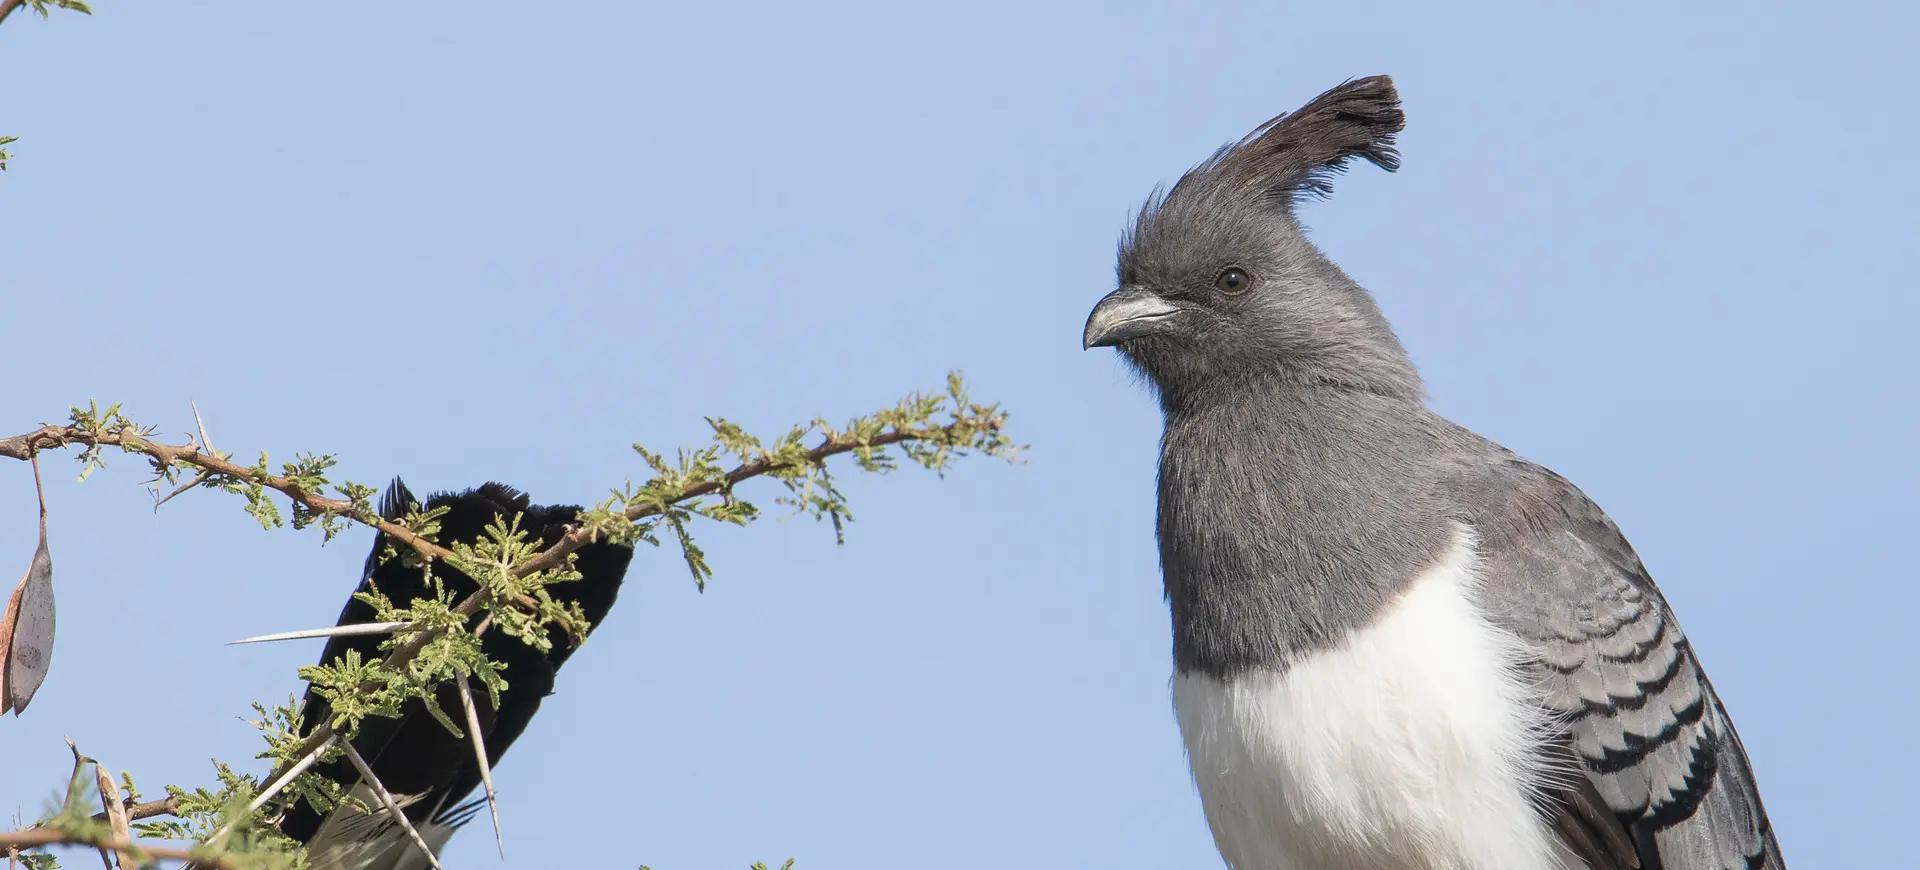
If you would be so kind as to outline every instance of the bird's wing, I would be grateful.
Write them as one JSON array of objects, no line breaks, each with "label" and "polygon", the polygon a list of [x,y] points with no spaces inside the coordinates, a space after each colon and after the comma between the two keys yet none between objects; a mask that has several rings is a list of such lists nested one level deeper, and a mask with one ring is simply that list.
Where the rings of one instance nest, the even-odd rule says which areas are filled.
[{"label": "bird's wing", "polygon": [[[388,543],[384,535],[377,535],[355,593],[369,592],[377,581],[380,591],[401,604],[433,593],[420,571],[405,567],[397,560],[382,562],[379,557]],[[424,715],[424,707],[417,701],[411,701],[399,717],[369,717],[364,719],[352,745],[370,762],[379,759],[390,742],[416,714]],[[386,654],[380,649],[386,635],[354,635],[329,637],[318,660],[323,665],[333,663],[352,650],[364,661],[380,661]],[[287,809],[279,824],[283,833],[306,844],[316,838],[327,818],[304,800]],[[309,733],[333,715],[329,701],[309,685],[301,706],[302,733]],[[392,521],[401,518],[415,498],[403,482],[395,477],[379,504],[379,515]],[[337,618],[337,625],[361,624],[377,621],[375,606],[350,596]],[[347,786],[360,780],[357,772],[345,757],[315,765],[314,772]]]},{"label": "bird's wing", "polygon": [[[1487,599],[1493,614],[1527,642],[1546,704],[1565,721],[1565,746],[1587,776],[1554,796],[1563,840],[1595,868],[1634,867],[1621,852],[1623,833],[1641,870],[1783,870],[1784,866],[1740,739],[1667,604],[1621,532],[1590,499],[1561,477],[1510,455],[1493,469],[1483,465],[1469,518],[1481,531]],[[1603,821],[1610,812],[1620,826],[1610,831]]]}]

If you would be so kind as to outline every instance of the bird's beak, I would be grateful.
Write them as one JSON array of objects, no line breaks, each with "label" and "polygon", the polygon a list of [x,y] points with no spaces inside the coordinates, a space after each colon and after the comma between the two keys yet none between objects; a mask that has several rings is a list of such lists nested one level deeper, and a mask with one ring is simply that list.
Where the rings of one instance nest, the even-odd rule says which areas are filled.
[{"label": "bird's beak", "polygon": [[1119,289],[1103,298],[1090,313],[1083,335],[1083,349],[1112,346],[1133,338],[1164,332],[1172,328],[1175,316],[1183,311],[1144,287],[1128,286]]}]

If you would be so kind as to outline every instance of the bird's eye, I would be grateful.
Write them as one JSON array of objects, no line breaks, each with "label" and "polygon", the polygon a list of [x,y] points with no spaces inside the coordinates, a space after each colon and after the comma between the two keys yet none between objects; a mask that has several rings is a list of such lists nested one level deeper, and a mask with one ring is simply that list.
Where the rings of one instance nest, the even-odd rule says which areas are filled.
[{"label": "bird's eye", "polygon": [[1251,286],[1253,279],[1249,273],[1238,267],[1228,267],[1217,276],[1215,283],[1216,288],[1224,293],[1235,294],[1242,292]]}]

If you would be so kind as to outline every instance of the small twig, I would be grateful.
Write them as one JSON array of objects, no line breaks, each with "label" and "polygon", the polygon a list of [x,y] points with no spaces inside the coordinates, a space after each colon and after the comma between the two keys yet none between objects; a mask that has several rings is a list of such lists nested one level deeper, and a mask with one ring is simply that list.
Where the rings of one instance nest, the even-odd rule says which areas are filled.
[{"label": "small twig", "polygon": [[226,645],[234,645],[325,637],[366,635],[398,632],[408,628],[413,624],[407,620],[387,622],[351,624],[257,636],[228,642]]},{"label": "small twig", "polygon": [[[160,816],[178,816],[180,809],[178,797],[170,797],[164,799],[135,803],[129,800],[122,803],[128,821],[137,821]],[[109,816],[104,812],[91,817],[96,822],[111,822]]]},{"label": "small twig", "polygon": [[346,751],[347,756],[362,778],[375,792],[389,813],[408,834],[413,842],[423,853],[434,870],[441,870],[436,856],[406,816],[403,810],[349,741],[339,740],[338,744]]},{"label": "small twig", "polygon": [[[190,481],[179,486],[165,495],[157,498],[153,507],[156,512],[166,503],[179,495],[204,483],[212,478],[213,472],[201,471]],[[155,491],[157,496],[157,485]]]},{"label": "small twig", "polygon": [[483,737],[479,726],[477,714],[468,679],[463,676],[456,680],[462,700],[469,733],[474,747],[476,759],[487,796],[500,857],[504,858],[504,845],[497,800]]},{"label": "small twig", "polygon": [[3,22],[11,13],[25,2],[25,0],[4,0],[4,2],[0,2],[0,22]]}]

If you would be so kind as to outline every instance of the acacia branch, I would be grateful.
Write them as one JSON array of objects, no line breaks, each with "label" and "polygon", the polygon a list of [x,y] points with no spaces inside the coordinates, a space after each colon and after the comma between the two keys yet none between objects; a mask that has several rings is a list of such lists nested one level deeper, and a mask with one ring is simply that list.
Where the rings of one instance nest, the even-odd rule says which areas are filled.
[{"label": "acacia branch", "polygon": [[114,446],[150,457],[159,470],[178,464],[244,483],[255,484],[274,490],[320,514],[332,514],[348,518],[372,527],[409,546],[424,559],[446,558],[454,555],[451,551],[424,538],[400,524],[358,509],[354,502],[312,494],[286,477],[261,472],[199,449],[192,444],[170,445],[150,440],[131,428],[113,432],[98,432],[83,427],[46,425],[37,430],[0,440],[0,457],[28,460],[38,451],[60,449],[76,443],[94,446]]},{"label": "acacia branch", "polygon": [[[185,465],[242,482],[256,484],[272,489],[318,513],[331,513],[363,523],[408,545],[425,560],[446,559],[455,553],[390,520],[357,511],[354,502],[312,494],[286,477],[260,472],[197,449],[192,444],[170,445],[150,440],[130,429],[105,434],[74,426],[47,425],[37,430],[0,440],[0,456],[29,461],[38,451],[64,448],[75,443],[98,446],[114,446],[151,457],[158,466]],[[743,463],[720,478],[689,486],[669,503],[677,505],[698,497],[727,492],[743,481],[797,464],[818,466],[830,457],[865,448],[877,448],[949,434],[962,424],[954,423],[925,431],[897,430],[866,438],[844,437],[827,439],[806,453],[801,463],[784,462],[771,456]],[[562,566],[566,557],[594,539],[595,531],[577,525],[551,547],[513,569],[513,577],[520,578]],[[623,514],[629,520],[641,520],[664,512],[658,504],[629,507]],[[461,602],[457,610],[468,617],[478,610],[485,598],[477,592]],[[411,645],[422,647],[435,635],[422,632]]]},{"label": "acacia branch", "polygon": [[[171,445],[149,439],[150,432],[126,424],[111,430],[77,417],[73,426],[49,426],[0,440],[0,457],[30,460],[37,452],[82,444],[92,448],[110,446],[149,457],[163,477],[175,465],[197,469],[199,473],[252,487],[275,490],[318,515],[339,517],[368,525],[410,547],[423,561],[444,560],[464,571],[469,570],[452,550],[429,541],[403,525],[374,514],[362,500],[333,499],[310,492],[292,478],[236,464],[189,438],[187,444]],[[866,457],[875,449],[916,441],[947,447],[971,445],[985,432],[998,445],[1006,417],[993,410],[964,404],[955,375],[952,388],[957,405],[953,421],[937,426],[924,419],[889,424],[889,430],[837,433],[830,429],[815,447],[802,451],[764,452],[723,473],[708,472],[635,505],[631,497],[619,516],[630,522],[673,515],[690,502],[711,495],[730,497],[735,486],[750,479],[770,475],[785,479],[820,468],[833,456],[859,451]],[[589,523],[582,517],[551,546],[505,569],[508,577],[520,579],[564,567],[572,554],[607,531],[603,520]],[[331,722],[318,722],[263,782],[280,783],[301,766],[291,759],[308,759],[337,736]],[[383,670],[400,673],[449,628],[444,626],[415,631],[397,643],[381,663]],[[477,576],[478,588],[450,608],[459,626],[494,603],[494,585]],[[84,842],[105,848],[117,848],[117,842],[49,839],[50,833],[26,831],[0,836],[0,849],[23,835],[33,842]],[[154,802],[130,808],[130,817],[178,813],[178,803]],[[504,604],[538,610],[538,602],[519,594]],[[159,858],[186,854],[146,850]],[[921,460],[931,467],[939,467],[939,460]],[[230,867],[228,860],[206,866]],[[377,690],[379,686],[366,683],[363,690]]]},{"label": "acacia branch", "polygon": [[245,866],[228,856],[209,856],[184,849],[143,845],[118,837],[94,837],[78,836],[53,828],[32,829],[0,833],[0,854],[7,854],[20,850],[58,845],[87,846],[130,854],[143,866],[155,859],[161,859],[195,863],[199,866],[227,870],[246,870]]},{"label": "acacia branch", "polygon": [[[827,439],[805,454],[803,464],[815,466],[834,456],[865,448],[886,446],[915,440],[934,440],[949,435],[964,425],[962,420],[926,430],[896,430],[865,438],[846,436]],[[741,464],[720,478],[689,486],[666,504],[677,505],[696,498],[728,491],[739,483],[793,465],[769,456]],[[595,532],[584,526],[576,526],[536,557],[513,567],[512,576],[520,578],[561,566],[567,556],[593,540]],[[381,665],[388,670],[400,671],[443,632],[436,628],[413,633],[395,647]],[[330,722],[320,722],[292,755],[296,757],[305,756],[335,736]],[[453,613],[469,618],[482,609],[489,596],[485,583],[454,606]],[[641,520],[664,512],[660,505],[641,505],[628,508],[623,515],[630,520]],[[278,768],[267,780],[272,782],[284,772]],[[0,451],[4,450],[6,442],[0,442]]]},{"label": "acacia branch", "polygon": [[4,22],[7,17],[20,6],[24,4],[25,0],[4,0],[4,2],[0,2],[0,22]]},{"label": "acacia branch", "polygon": [[[959,424],[951,424],[928,432],[897,430],[865,439],[846,437],[826,440],[805,455],[800,463],[788,463],[769,457],[743,463],[718,480],[707,481],[687,487],[679,496],[670,500],[669,504],[677,505],[699,497],[727,492],[743,481],[794,465],[819,466],[832,456],[864,448],[878,448],[908,441],[927,440],[936,432],[951,432]],[[517,578],[560,567],[567,556],[593,540],[594,533],[585,527],[574,527],[553,546],[516,568],[512,574]],[[636,521],[661,514],[663,510],[659,505],[638,505],[624,511],[625,519]]]}]

